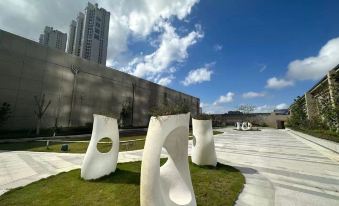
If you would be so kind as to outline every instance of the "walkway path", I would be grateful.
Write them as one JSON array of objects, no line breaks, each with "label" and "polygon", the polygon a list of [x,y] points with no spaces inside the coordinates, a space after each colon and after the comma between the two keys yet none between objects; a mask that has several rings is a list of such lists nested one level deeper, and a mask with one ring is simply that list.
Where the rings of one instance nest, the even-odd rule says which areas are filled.
[{"label": "walkway path", "polygon": [[[227,164],[237,167],[245,175],[246,181],[246,185],[237,202],[237,206],[248,206],[255,205],[263,206],[267,205],[290,206],[310,206],[314,205],[321,206],[339,206],[339,163],[335,160],[338,155],[327,151],[325,152],[306,141],[283,130],[265,129],[261,131],[245,132],[236,131],[232,129],[222,129],[226,132],[220,135],[216,135],[215,140],[218,161]],[[0,152],[0,194],[12,188],[22,186],[45,177],[56,174],[60,172],[79,168],[84,154],[45,153],[35,152]],[[142,151],[119,152],[119,162],[134,161],[141,160]]]},{"label": "walkway path", "polygon": [[310,206],[314,205],[319,206],[339,206],[339,162],[332,160],[334,156],[338,156],[338,154],[329,152],[325,153],[319,150],[316,145],[291,134],[284,130],[264,129],[261,131],[236,131],[232,129],[224,129],[225,133],[215,138],[218,161],[227,164],[234,166],[241,170],[246,179],[246,185],[236,204],[240,206],[258,205],[263,206],[267,205],[290,206]]},{"label": "walkway path", "polygon": [[[6,151],[0,151],[0,195],[10,189],[26,185],[32,182],[45,178],[49,176],[79,168],[81,164],[84,154],[73,154],[61,153],[41,152],[15,151],[10,152]],[[119,162],[137,161],[141,160],[142,153],[141,149],[136,151],[120,152],[119,155]]]}]

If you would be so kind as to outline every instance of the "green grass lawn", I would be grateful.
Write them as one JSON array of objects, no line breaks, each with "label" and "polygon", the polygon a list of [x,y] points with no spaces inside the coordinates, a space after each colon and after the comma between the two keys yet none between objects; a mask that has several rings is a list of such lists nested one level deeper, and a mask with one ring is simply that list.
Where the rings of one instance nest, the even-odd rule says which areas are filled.
[{"label": "green grass lawn", "polygon": [[309,135],[323,139],[324,139],[339,143],[339,134],[334,131],[324,130],[316,130],[306,129],[292,128],[295,130]]},{"label": "green grass lawn", "polygon": [[[33,205],[37,205],[41,206],[46,205],[110,205],[121,206],[139,206],[140,192],[140,174],[141,162],[119,163],[116,172],[95,181],[85,181],[80,178],[80,170],[75,170],[47,178],[31,184],[27,186],[9,191],[0,197],[0,205],[4,205],[8,206],[15,205],[23,205],[28,206]],[[191,176],[198,205],[205,206],[229,206],[234,205],[239,193],[241,192],[245,181],[243,175],[235,168],[217,163],[217,168],[209,167],[200,167],[190,163]],[[161,159],[162,163],[167,160]]]},{"label": "green grass lawn", "polygon": [[[45,141],[29,141],[27,142],[5,143],[0,143],[0,150],[20,151],[24,151],[47,152],[61,152],[61,148],[62,144],[68,144],[70,150],[66,153],[85,153],[87,149],[89,143],[78,142],[72,143],[64,142],[54,142],[50,141],[48,149]],[[136,150],[144,148],[145,141],[136,141],[127,145],[126,143],[120,143],[119,151],[129,151]],[[124,141],[140,139],[144,139],[147,137],[143,135],[139,136],[120,137],[120,141]],[[111,147],[111,144],[106,143],[104,144],[99,144],[97,148],[101,151],[104,150],[108,151]],[[72,139],[66,139],[69,140],[89,140],[91,137],[84,137],[80,138]],[[214,131],[213,132],[214,135],[223,133],[224,132]]]}]

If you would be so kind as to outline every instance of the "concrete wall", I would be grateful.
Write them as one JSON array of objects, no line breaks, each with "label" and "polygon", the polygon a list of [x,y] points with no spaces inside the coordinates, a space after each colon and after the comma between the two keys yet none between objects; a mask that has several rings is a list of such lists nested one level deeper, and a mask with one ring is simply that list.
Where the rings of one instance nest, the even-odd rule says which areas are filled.
[{"label": "concrete wall", "polygon": [[[164,102],[166,96],[169,103],[174,103],[179,100],[187,102],[191,107],[191,113],[196,114],[199,109],[199,99],[153,83],[107,67],[100,65],[60,51],[42,46],[37,43],[0,30],[0,103],[6,101],[12,106],[13,112],[11,117],[5,125],[5,129],[22,129],[35,128],[36,120],[34,113],[36,106],[34,102],[34,96],[40,98],[45,93],[46,101],[51,100],[51,105],[47,110],[42,122],[42,127],[46,128],[54,126],[55,121],[58,117],[59,126],[82,126],[93,121],[92,116],[93,113],[105,114],[118,118],[124,101],[132,98],[132,83],[135,83],[134,126],[147,126],[149,120],[148,115],[150,109]],[[79,69],[79,73],[75,76],[71,68]]]}]

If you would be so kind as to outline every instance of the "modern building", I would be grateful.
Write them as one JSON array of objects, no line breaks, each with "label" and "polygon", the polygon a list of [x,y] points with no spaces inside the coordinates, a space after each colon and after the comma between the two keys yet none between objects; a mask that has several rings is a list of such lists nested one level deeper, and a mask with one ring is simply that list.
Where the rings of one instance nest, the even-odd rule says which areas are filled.
[{"label": "modern building", "polygon": [[108,39],[109,29],[110,13],[102,8],[98,8],[98,4],[93,4],[89,3],[85,9],[85,13],[79,12],[76,22],[73,19],[70,26],[68,46],[67,52],[91,61],[95,62],[99,64],[106,65],[107,53]]},{"label": "modern building", "polygon": [[73,53],[74,45],[76,30],[76,28],[77,22],[73,20],[72,21],[69,28],[69,36],[67,44],[67,53],[73,54],[71,53]]},{"label": "modern building", "polygon": [[40,35],[39,39],[39,43],[45,46],[56,49],[60,50],[65,51],[66,47],[67,38],[67,34],[65,33],[63,33],[57,30],[54,30],[53,27],[46,26],[44,30],[43,34]]},{"label": "modern building", "polygon": [[0,102],[6,102],[11,105],[12,111],[10,118],[2,129],[9,129],[14,130],[25,129],[34,130],[37,121],[34,112],[37,108],[35,97],[40,99],[45,95],[45,102],[52,101],[42,119],[41,128],[50,128],[55,126],[62,127],[74,127],[90,125],[93,121],[93,114],[101,114],[113,117],[119,118],[126,102],[130,102],[132,106],[132,126],[147,126],[149,122],[150,110],[165,103],[174,104],[181,101],[186,103],[190,108],[191,115],[196,115],[199,110],[200,102],[198,98],[174,90],[128,74],[55,49],[50,49],[30,40],[0,30]]},{"label": "modern building", "polygon": [[77,55],[75,56],[80,56],[81,46],[83,31],[84,25],[84,21],[85,15],[81,12],[79,12],[76,21],[76,28],[75,32],[74,41],[72,41],[73,43],[74,42],[72,54]]},{"label": "modern building", "polygon": [[[309,120],[316,118],[321,116],[321,108],[323,103],[325,99],[327,99],[331,101],[333,105],[338,104],[335,99],[335,92],[334,85],[339,85],[338,72],[339,74],[339,65],[337,65],[337,66],[330,70],[321,80],[302,96],[301,96],[299,100],[303,102],[305,111]],[[293,106],[293,103],[290,107],[292,113],[294,109],[291,109]]]}]

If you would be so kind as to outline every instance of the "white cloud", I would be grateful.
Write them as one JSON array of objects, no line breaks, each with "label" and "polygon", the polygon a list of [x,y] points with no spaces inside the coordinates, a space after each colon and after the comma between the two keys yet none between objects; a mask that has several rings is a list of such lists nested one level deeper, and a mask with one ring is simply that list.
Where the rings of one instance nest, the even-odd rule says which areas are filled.
[{"label": "white cloud", "polygon": [[268,65],[262,64],[259,70],[260,73],[264,72],[266,70],[267,66]]},{"label": "white cloud", "polygon": [[225,105],[217,105],[205,103],[203,103],[201,104],[202,110],[202,112],[208,114],[223,114],[230,110],[231,110],[231,108]]},{"label": "white cloud", "polygon": [[182,84],[186,86],[193,84],[197,84],[205,81],[209,81],[211,80],[211,76],[213,73],[213,71],[205,66],[206,67],[198,68],[199,69],[189,71],[189,72],[184,81],[182,81]]},{"label": "white cloud", "polygon": [[254,92],[250,91],[250,92],[245,93],[241,96],[244,98],[248,98],[246,99],[252,98],[263,97],[267,95],[263,92]]},{"label": "white cloud", "polygon": [[339,64],[339,37],[330,40],[321,48],[317,56],[309,57],[302,60],[294,60],[289,64],[288,69],[287,76],[292,79],[301,80],[316,80],[322,78],[328,71],[332,69]]},{"label": "white cloud", "polygon": [[228,103],[233,101],[234,97],[235,94],[233,92],[229,92],[225,95],[220,96],[218,100],[217,100],[212,104],[215,106],[222,104]]},{"label": "white cloud", "polygon": [[337,37],[328,41],[320,50],[317,56],[313,56],[300,60],[295,60],[289,63],[287,73],[285,78],[277,79],[275,76],[267,80],[266,88],[278,89],[294,85],[294,81],[301,80],[317,80],[323,77],[328,71],[332,69],[339,64],[339,37]]},{"label": "white cloud", "polygon": [[256,113],[268,113],[272,112],[275,108],[275,106],[268,105],[264,104],[266,105],[258,106],[257,106],[253,112]]},{"label": "white cloud", "polygon": [[156,51],[150,54],[148,54],[142,57],[138,57],[131,61],[128,66],[124,70],[136,76],[144,78],[153,81],[161,75],[168,73],[172,73],[176,71],[176,70],[173,66],[174,63],[179,63],[184,61],[188,56],[188,48],[196,43],[198,39],[202,38],[203,36],[199,26],[196,27],[196,30],[191,32],[184,37],[180,37],[176,32],[174,27],[170,23],[166,22],[159,23],[159,29],[163,29],[163,33],[160,38],[160,44]]},{"label": "white cloud", "polygon": [[[126,58],[125,53],[128,52],[128,43],[132,41],[145,41],[150,34],[157,32],[158,25],[165,21],[170,21],[175,18],[182,21],[190,14],[192,8],[200,0],[140,0],[136,1],[114,0],[91,0],[92,3],[97,3],[103,8],[110,12],[110,19],[108,53],[108,64],[117,61],[121,63],[122,61],[129,62]],[[38,40],[40,34],[46,25],[52,26],[57,29],[68,34],[69,25],[72,19],[76,18],[78,12],[85,10],[88,0],[60,0],[56,1],[52,0],[36,1],[14,0],[0,0],[0,21],[1,29],[20,35],[33,40]],[[186,40],[188,41],[191,36],[192,39],[193,32]]]},{"label": "white cloud", "polygon": [[167,86],[171,83],[173,79],[174,79],[176,78],[172,75],[168,75],[170,76],[163,77],[156,81],[156,83],[161,84],[159,85]]},{"label": "white cloud", "polygon": [[267,80],[266,88],[275,89],[281,89],[287,87],[295,85],[293,84],[295,83],[291,80],[281,79],[275,78],[277,77],[273,77]]},{"label": "white cloud", "polygon": [[283,103],[276,105],[276,109],[285,109],[289,108],[289,104],[288,106],[286,103]]},{"label": "white cloud", "polygon": [[215,52],[220,51],[224,48],[223,47],[221,44],[215,44],[213,47],[214,51],[217,51]]},{"label": "white cloud", "polygon": [[276,105],[270,105],[264,104],[266,105],[257,106],[253,112],[256,113],[270,113],[274,111],[276,109],[287,109],[289,106],[287,104],[283,103]]}]

